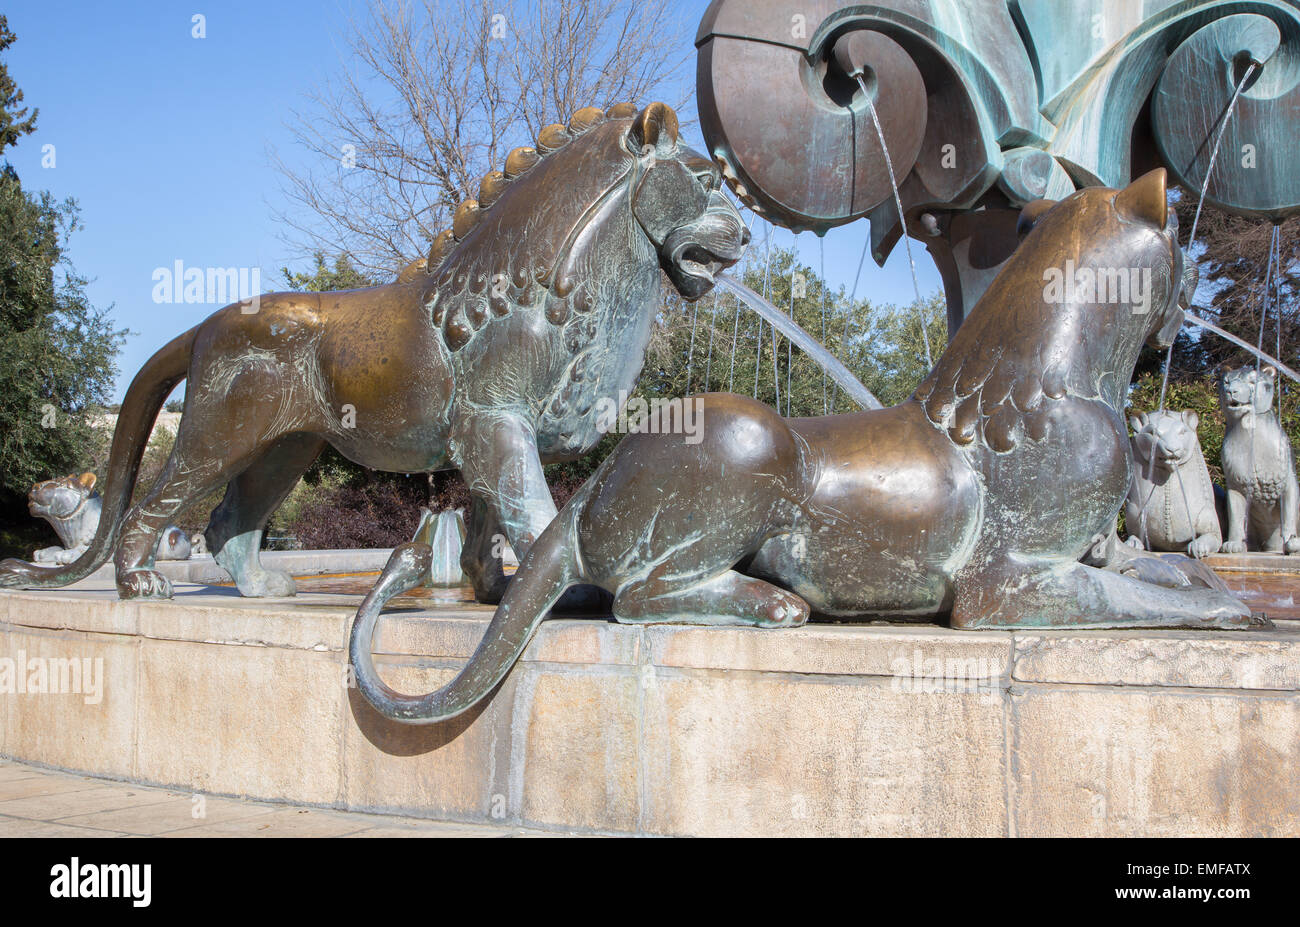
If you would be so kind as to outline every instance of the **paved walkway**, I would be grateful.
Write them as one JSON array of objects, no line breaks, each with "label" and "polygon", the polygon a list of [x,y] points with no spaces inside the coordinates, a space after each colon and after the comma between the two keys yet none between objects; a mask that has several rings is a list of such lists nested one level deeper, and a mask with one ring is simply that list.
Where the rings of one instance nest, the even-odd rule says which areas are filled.
[{"label": "paved walkway", "polygon": [[345,812],[196,795],[44,769],[0,759],[0,838],[25,837],[433,837],[493,837],[548,836],[552,834],[518,828],[443,822],[394,816]]}]

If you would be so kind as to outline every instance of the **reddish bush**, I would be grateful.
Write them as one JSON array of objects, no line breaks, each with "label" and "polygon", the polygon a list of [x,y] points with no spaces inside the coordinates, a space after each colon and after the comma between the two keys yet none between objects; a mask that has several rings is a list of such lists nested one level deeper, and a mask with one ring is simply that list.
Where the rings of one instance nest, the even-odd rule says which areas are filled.
[{"label": "reddish bush", "polygon": [[290,528],[302,549],[377,548],[391,547],[411,539],[418,524],[420,509],[428,501],[424,480],[402,480],[379,480],[355,486],[343,486],[323,497],[305,502]]},{"label": "reddish bush", "polygon": [[[301,549],[380,548],[391,547],[411,539],[418,524],[420,509],[425,506],[435,512],[451,509],[468,509],[471,501],[467,488],[456,471],[442,471],[427,479],[417,476],[402,478],[390,475],[376,475],[364,483],[340,485],[305,501],[285,527]],[[560,470],[549,473],[551,495],[561,509],[583,483],[582,477]]]}]

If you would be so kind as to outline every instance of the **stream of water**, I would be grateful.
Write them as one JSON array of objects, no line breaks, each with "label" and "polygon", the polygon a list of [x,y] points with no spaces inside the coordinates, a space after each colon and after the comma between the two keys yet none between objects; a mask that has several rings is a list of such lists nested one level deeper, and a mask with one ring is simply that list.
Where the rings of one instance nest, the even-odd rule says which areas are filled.
[{"label": "stream of water", "polygon": [[1300,374],[1270,355],[1241,338],[1230,333],[1212,323],[1189,312],[1185,312],[1185,321],[1212,332],[1249,352],[1263,361],[1275,367],[1281,373],[1296,382],[1300,384]]},{"label": "stream of water", "polygon": [[716,283],[725,287],[826,370],[829,375],[858,405],[867,410],[884,408],[877,398],[832,354],[783,312],[737,279],[725,274],[717,276]]}]

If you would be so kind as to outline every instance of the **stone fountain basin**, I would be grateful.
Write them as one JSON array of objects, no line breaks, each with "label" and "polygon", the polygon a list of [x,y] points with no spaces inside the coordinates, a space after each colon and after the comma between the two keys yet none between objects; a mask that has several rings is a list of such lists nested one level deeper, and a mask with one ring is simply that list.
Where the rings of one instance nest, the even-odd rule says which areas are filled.
[{"label": "stone fountain basin", "polygon": [[[104,688],[97,705],[76,694],[0,694],[0,755],[17,760],[201,793],[457,820],[505,822],[563,831],[639,834],[1040,835],[1299,835],[1300,831],[1300,621],[1281,617],[1268,632],[958,632],[933,625],[815,624],[791,631],[622,626],[599,618],[546,621],[512,674],[482,709],[438,727],[410,728],[381,719],[347,683],[346,640],[367,576],[308,577],[297,599],[244,600],[230,588],[179,581],[172,602],[118,602],[109,576],[96,576],[65,590],[0,592],[0,657],[102,658]],[[423,692],[449,678],[475,647],[492,612],[456,590],[425,590],[399,600],[379,623],[376,664],[390,684]],[[338,552],[306,554],[340,573],[378,569],[386,550],[349,558]]]}]

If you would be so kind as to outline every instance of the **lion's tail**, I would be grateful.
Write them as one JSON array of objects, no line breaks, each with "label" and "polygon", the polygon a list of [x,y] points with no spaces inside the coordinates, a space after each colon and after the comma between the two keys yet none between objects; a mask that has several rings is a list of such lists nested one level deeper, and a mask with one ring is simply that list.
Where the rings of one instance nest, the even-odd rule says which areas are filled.
[{"label": "lion's tail", "polygon": [[552,522],[524,557],[480,643],[462,671],[440,690],[421,696],[402,695],[384,683],[375,670],[372,653],[373,636],[379,613],[390,598],[418,585],[430,566],[431,548],[415,541],[398,547],[358,611],[350,638],[350,657],[359,690],[378,711],[390,719],[411,724],[429,724],[452,718],[478,703],[490,693],[516,663],[535,630],[566,589],[582,579],[577,552],[577,518],[581,508],[581,491]]},{"label": "lion's tail", "polygon": [[77,581],[92,573],[107,560],[115,548],[124,518],[135,488],[141,460],[158,413],[168,395],[187,375],[198,330],[197,326],[175,338],[151,357],[132,381],[120,410],[110,452],[100,519],[95,535],[85,552],[76,560],[64,566],[42,567],[16,560],[0,562],[0,586],[57,587]]}]

